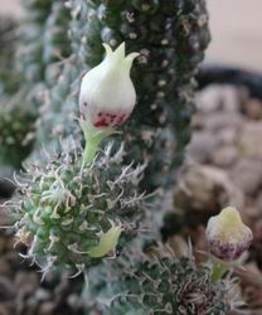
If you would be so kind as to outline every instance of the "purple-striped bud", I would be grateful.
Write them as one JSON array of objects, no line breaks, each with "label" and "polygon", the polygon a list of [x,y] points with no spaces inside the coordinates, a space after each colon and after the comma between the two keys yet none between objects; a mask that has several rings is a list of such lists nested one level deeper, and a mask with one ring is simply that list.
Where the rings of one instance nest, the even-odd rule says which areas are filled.
[{"label": "purple-striped bud", "polygon": [[252,241],[253,237],[252,231],[243,223],[241,217],[239,213],[236,209],[231,207],[226,207],[228,208],[223,209],[219,214],[210,218],[206,230],[206,234],[209,246],[210,251],[215,257],[225,261],[233,261],[238,259],[249,247]]}]

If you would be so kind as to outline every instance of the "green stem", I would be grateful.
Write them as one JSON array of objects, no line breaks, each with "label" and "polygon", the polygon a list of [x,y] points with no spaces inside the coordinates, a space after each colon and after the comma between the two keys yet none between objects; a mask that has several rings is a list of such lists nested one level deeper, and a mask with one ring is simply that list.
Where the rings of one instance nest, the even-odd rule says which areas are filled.
[{"label": "green stem", "polygon": [[83,167],[91,163],[94,159],[98,151],[100,143],[105,137],[109,136],[112,132],[111,130],[98,130],[94,128],[90,128],[87,124],[86,126],[82,121],[81,126],[81,127],[83,131],[85,139],[85,146],[83,154],[83,160],[82,165]]},{"label": "green stem", "polygon": [[225,264],[215,261],[213,264],[212,272],[211,277],[212,281],[215,282],[219,281],[224,275],[228,270],[228,269]]},{"label": "green stem", "polygon": [[83,155],[83,165],[86,165],[92,162],[93,160],[94,159],[99,147],[99,145],[101,141],[104,137],[95,136],[93,137],[85,137],[86,143],[85,142],[85,147]]}]

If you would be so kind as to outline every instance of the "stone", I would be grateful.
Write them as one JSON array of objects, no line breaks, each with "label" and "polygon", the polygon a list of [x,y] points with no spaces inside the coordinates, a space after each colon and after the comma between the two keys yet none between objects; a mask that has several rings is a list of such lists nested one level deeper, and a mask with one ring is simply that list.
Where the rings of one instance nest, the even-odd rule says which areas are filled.
[{"label": "stone", "polygon": [[218,140],[209,132],[197,131],[198,132],[194,132],[190,143],[187,149],[187,152],[191,159],[192,159],[197,162],[202,163],[207,163],[211,161],[212,156],[213,152],[217,150],[219,146]]},{"label": "stone", "polygon": [[0,315],[10,315],[10,313],[8,309],[5,305],[1,305],[0,303]]},{"label": "stone", "polygon": [[55,309],[56,305],[52,302],[45,302],[41,304],[39,308],[38,314],[41,315],[55,315]]},{"label": "stone", "polygon": [[246,90],[238,88],[228,85],[216,85],[214,84],[209,86],[202,91],[197,95],[196,102],[198,111],[207,114],[213,113],[217,111],[238,112],[240,105],[247,96]]},{"label": "stone", "polygon": [[222,146],[213,152],[212,153],[212,161],[215,165],[223,168],[227,168],[231,166],[237,161],[238,157],[238,153],[237,149],[233,146],[227,145],[223,146]]},{"label": "stone", "polygon": [[3,276],[0,276],[0,302],[7,301],[13,299],[16,293],[16,290],[11,281],[7,278]]},{"label": "stone", "polygon": [[26,292],[27,294],[31,294],[35,292],[39,285],[39,279],[36,273],[34,272],[26,272],[20,271],[18,274],[17,272],[14,282],[17,289]]},{"label": "stone", "polygon": [[262,147],[261,143],[262,135],[262,122],[258,121],[259,122],[255,122],[251,121],[253,122],[246,122],[241,130],[240,134],[239,135],[238,145],[239,151],[242,156],[249,157],[260,157],[261,161],[262,159]]},{"label": "stone", "polygon": [[230,112],[219,112],[214,115],[209,115],[206,119],[205,125],[206,129],[212,132],[216,133],[221,131],[225,129],[226,128],[233,129],[237,131],[238,131],[243,123],[243,118],[240,113]]},{"label": "stone", "polygon": [[243,207],[243,195],[230,180],[225,171],[219,169],[215,167],[198,165],[194,165],[186,166],[180,176],[174,191],[174,206],[187,211],[204,212],[212,215],[220,211],[223,207],[231,204],[238,208]]},{"label": "stone", "polygon": [[255,99],[250,99],[243,103],[241,108],[243,113],[250,119],[255,120],[261,120],[262,118],[262,104],[261,100]]},{"label": "stone", "polygon": [[259,190],[262,184],[262,158],[261,160],[252,158],[246,158],[238,161],[234,166],[230,172],[230,177],[235,186],[239,188],[243,193],[250,196],[254,196]]}]

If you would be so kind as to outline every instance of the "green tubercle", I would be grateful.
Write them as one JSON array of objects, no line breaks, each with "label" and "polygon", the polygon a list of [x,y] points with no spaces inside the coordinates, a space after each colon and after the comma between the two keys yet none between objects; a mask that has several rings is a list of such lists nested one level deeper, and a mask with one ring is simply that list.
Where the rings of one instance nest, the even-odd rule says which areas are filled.
[{"label": "green tubercle", "polygon": [[114,251],[118,243],[120,235],[121,235],[122,231],[123,230],[121,226],[116,226],[112,221],[112,226],[107,232],[102,234],[99,241],[99,244],[88,251],[89,256],[93,258],[99,258],[105,256],[112,251]]}]

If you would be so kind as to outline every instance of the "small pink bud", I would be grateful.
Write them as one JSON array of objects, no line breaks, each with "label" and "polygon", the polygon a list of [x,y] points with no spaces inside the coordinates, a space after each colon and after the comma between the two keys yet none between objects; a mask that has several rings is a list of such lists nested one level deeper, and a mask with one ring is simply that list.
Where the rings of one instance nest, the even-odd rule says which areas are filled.
[{"label": "small pink bud", "polygon": [[89,126],[100,129],[109,128],[114,128],[123,124],[128,118],[132,112],[136,102],[136,94],[134,86],[130,78],[130,71],[133,61],[138,55],[137,53],[132,53],[126,56],[125,55],[125,43],[123,43],[113,52],[112,50],[108,45],[104,44],[106,51],[106,56],[102,62],[91,70],[86,73],[82,80],[79,103],[80,103],[80,112],[83,120],[86,121]]},{"label": "small pink bud", "polygon": [[252,241],[253,237],[252,232],[242,221],[241,217],[239,213],[236,209],[231,207],[226,207],[228,208],[223,209],[219,214],[210,218],[206,230],[206,234],[210,250],[210,251],[215,257],[225,261],[233,261],[238,259],[249,247]]}]

